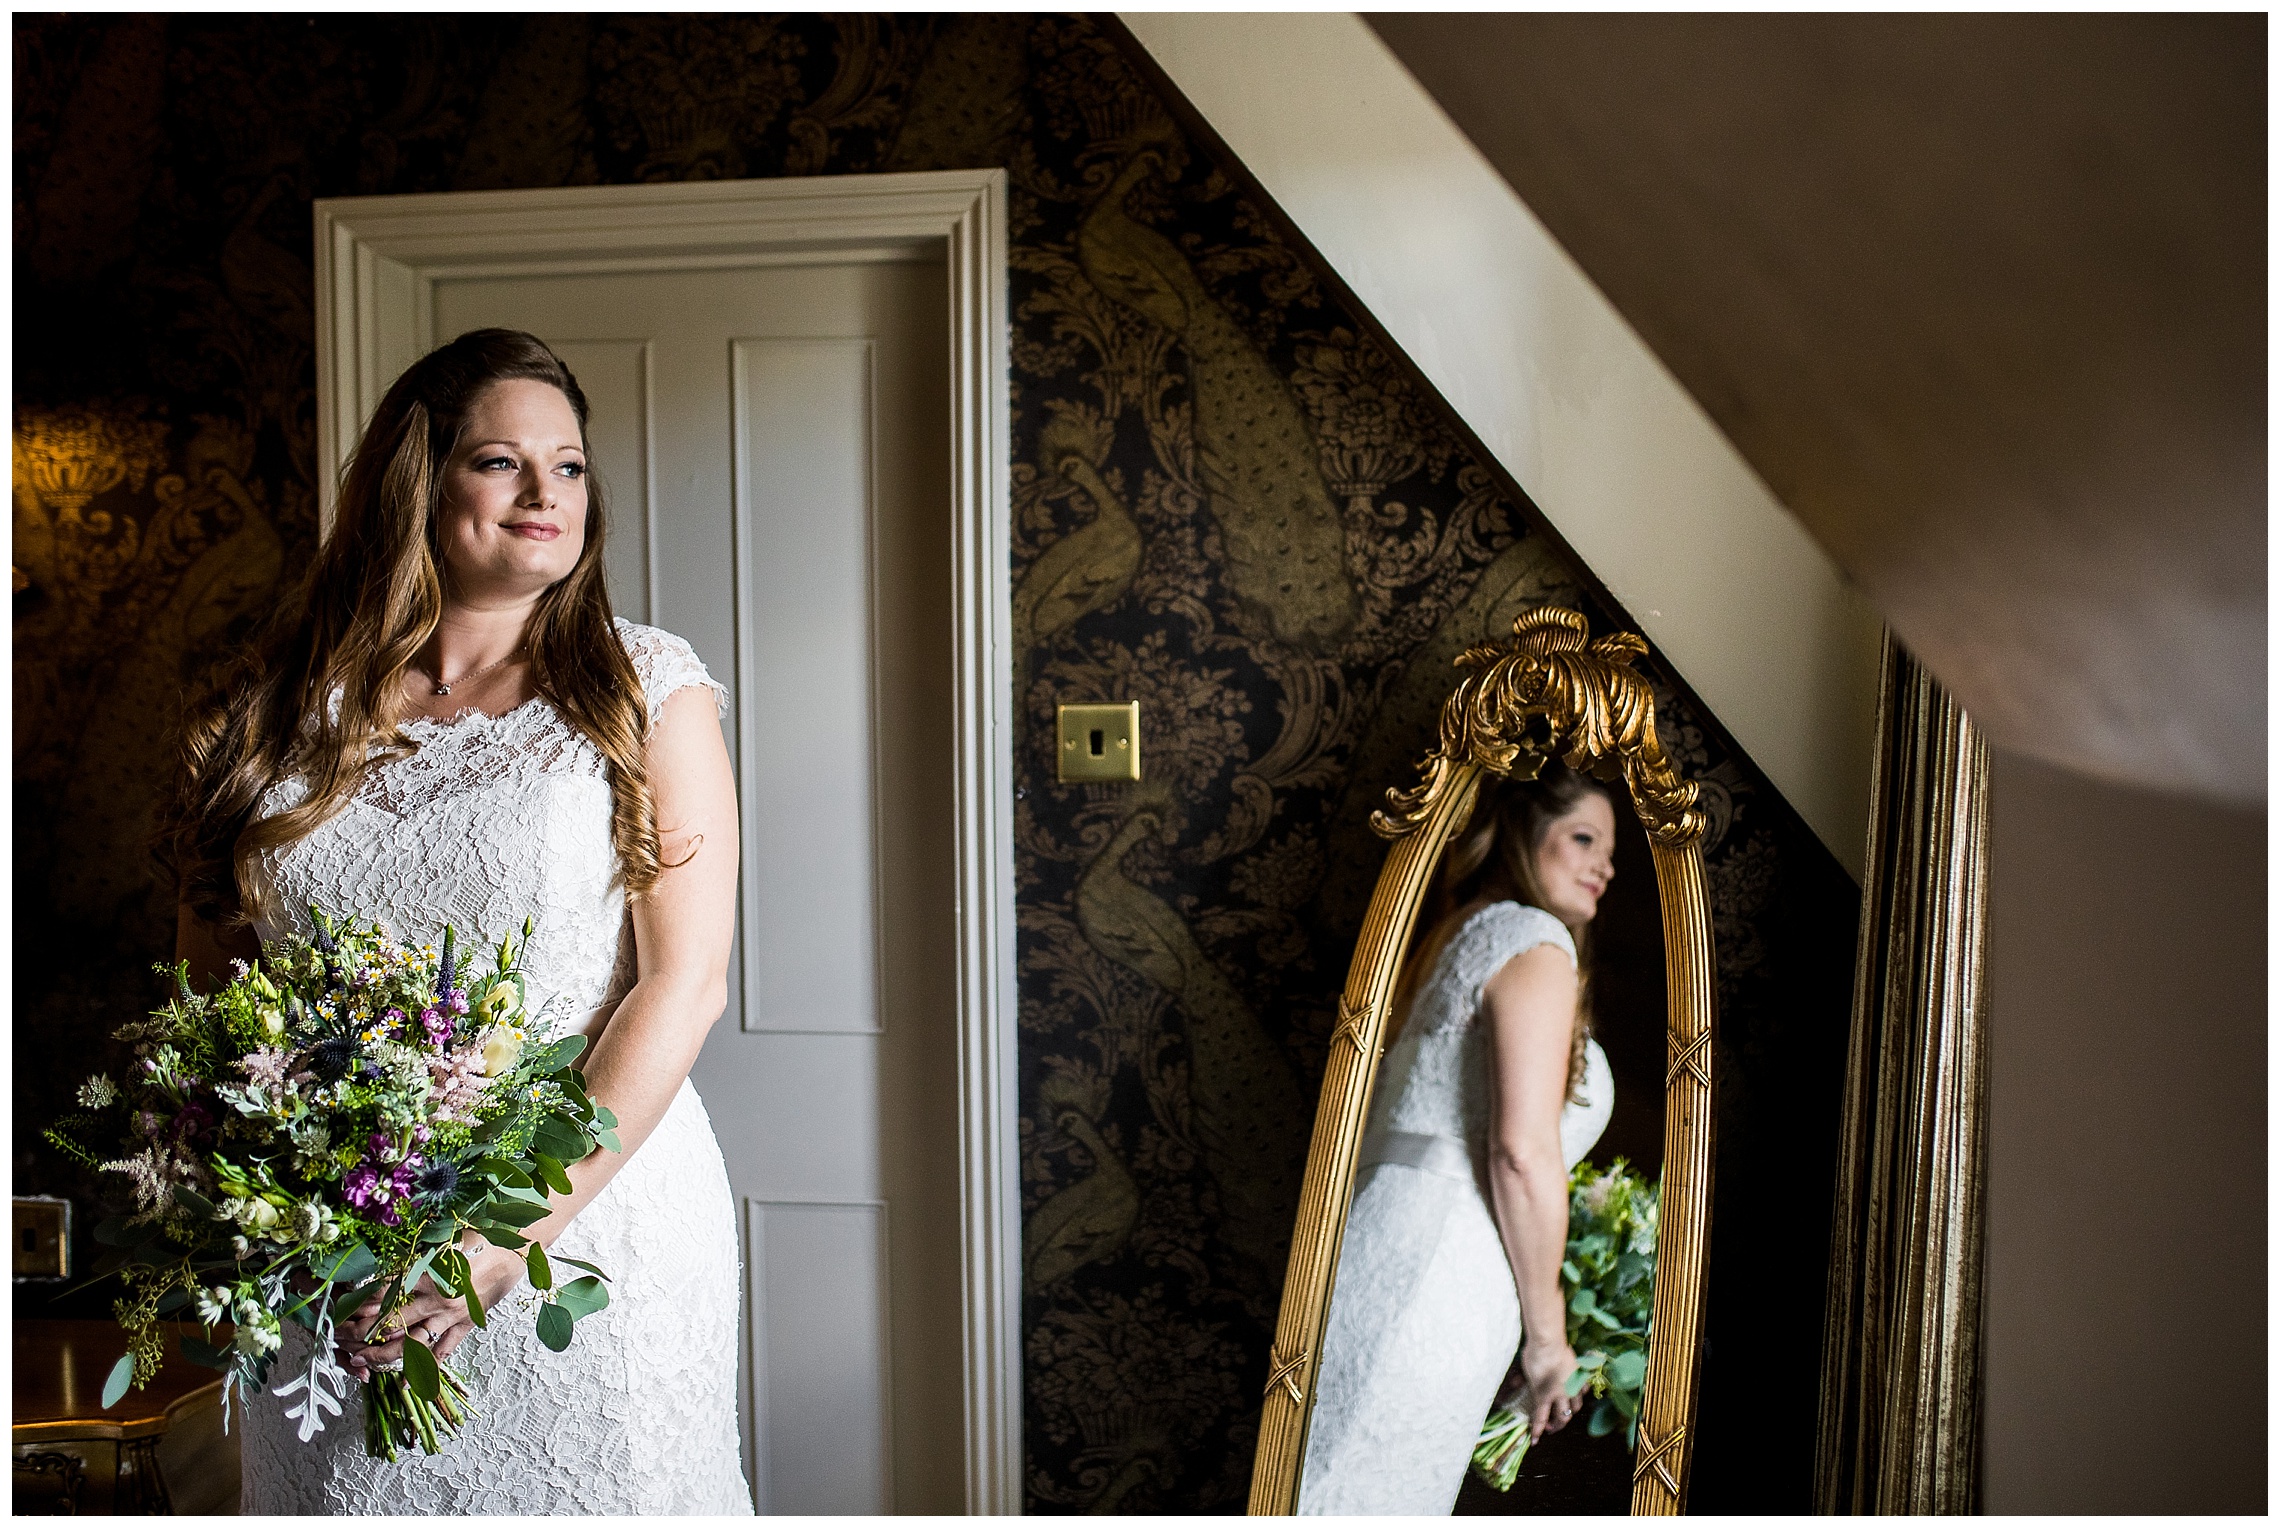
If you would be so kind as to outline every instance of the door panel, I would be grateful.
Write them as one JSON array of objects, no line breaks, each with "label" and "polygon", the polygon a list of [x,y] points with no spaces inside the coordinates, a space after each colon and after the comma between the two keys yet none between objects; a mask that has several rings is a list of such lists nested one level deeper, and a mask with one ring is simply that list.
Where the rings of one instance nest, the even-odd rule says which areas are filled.
[{"label": "door panel", "polygon": [[438,281],[434,332],[441,338],[493,323],[536,332],[573,366],[594,407],[589,443],[612,504],[609,581],[618,610],[683,635],[732,693],[726,731],[739,782],[743,875],[729,1005],[691,1073],[711,1112],[743,1214],[747,1295],[746,1467],[764,1512],[961,1512],[963,1501],[953,822],[948,317],[943,266],[872,261],[734,270]]}]

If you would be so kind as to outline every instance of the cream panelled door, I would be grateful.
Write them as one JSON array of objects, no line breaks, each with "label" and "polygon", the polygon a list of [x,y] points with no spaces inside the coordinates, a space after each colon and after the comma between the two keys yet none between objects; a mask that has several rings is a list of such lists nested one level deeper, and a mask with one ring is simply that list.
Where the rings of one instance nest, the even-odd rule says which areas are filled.
[{"label": "cream panelled door", "polygon": [[762,1511],[786,1514],[963,1511],[956,1009],[948,320],[941,263],[845,259],[757,268],[436,281],[433,331],[438,341],[486,324],[527,328],[558,348],[589,392],[593,454],[611,509],[609,575],[618,611],[687,637],[733,697],[725,728],[738,775],[744,835],[739,937],[727,1010],[692,1074],[714,1119],[742,1211],[746,1270],[746,1461]]}]

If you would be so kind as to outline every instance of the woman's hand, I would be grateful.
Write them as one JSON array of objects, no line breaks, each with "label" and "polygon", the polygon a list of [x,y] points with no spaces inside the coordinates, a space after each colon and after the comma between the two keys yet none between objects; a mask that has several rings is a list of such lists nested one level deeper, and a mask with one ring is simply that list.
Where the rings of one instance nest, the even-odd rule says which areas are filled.
[{"label": "woman's hand", "polygon": [[1539,1343],[1532,1340],[1523,1343],[1520,1366],[1525,1378],[1531,1438],[1537,1440],[1562,1428],[1580,1410],[1583,1397],[1567,1393],[1567,1385],[1577,1366],[1576,1353],[1563,1339]]},{"label": "woman's hand", "polygon": [[[430,1278],[423,1277],[413,1295],[390,1317],[384,1332],[372,1333],[369,1328],[378,1311],[377,1299],[366,1303],[341,1325],[347,1351],[345,1366],[360,1381],[367,1380],[375,1367],[399,1361],[406,1338],[426,1342],[438,1359],[447,1358],[473,1328],[464,1299],[442,1295]],[[509,1249],[487,1247],[469,1256],[477,1293],[487,1313],[511,1292],[526,1274],[522,1256]],[[385,1339],[377,1342],[365,1341],[369,1335]]]}]

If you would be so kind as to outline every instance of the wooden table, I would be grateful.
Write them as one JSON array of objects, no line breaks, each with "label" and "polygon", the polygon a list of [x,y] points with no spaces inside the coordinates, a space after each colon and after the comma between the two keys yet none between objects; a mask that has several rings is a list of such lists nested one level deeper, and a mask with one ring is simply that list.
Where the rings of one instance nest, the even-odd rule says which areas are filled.
[{"label": "wooden table", "polygon": [[14,1471],[19,1510],[89,1513],[171,1514],[174,1503],[160,1468],[159,1445],[179,1419],[218,1407],[221,1376],[179,1356],[177,1335],[203,1332],[196,1324],[166,1322],[168,1358],[146,1389],[132,1390],[107,1412],[100,1404],[104,1381],[127,1345],[114,1323],[96,1320],[18,1320],[14,1321],[13,1432]]}]

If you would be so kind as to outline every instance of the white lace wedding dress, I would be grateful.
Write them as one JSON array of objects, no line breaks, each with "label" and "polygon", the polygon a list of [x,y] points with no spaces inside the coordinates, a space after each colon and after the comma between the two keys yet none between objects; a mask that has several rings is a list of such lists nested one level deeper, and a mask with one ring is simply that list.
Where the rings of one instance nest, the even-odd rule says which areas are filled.
[{"label": "white lace wedding dress", "polygon": [[[360,1410],[353,1396],[323,1434],[303,1444],[276,1397],[258,1396],[244,1411],[242,1511],[271,1514],[751,1514],[739,1453],[738,1400],[739,1257],[733,1205],[721,1156],[701,1100],[685,1080],[659,1126],[558,1240],[558,1252],[594,1263],[611,1275],[609,1308],[578,1321],[572,1347],[557,1355],[538,1343],[529,1286],[502,1300],[450,1360],[469,1382],[478,1419],[433,1457],[412,1449],[393,1464],[365,1457]],[[633,982],[633,944],[611,836],[611,795],[601,754],[540,698],[495,719],[473,711],[447,722],[416,720],[405,727],[418,753],[378,769],[341,814],[260,867],[261,937],[306,924],[308,904],[379,920],[400,937],[429,941],[448,923],[477,948],[535,918],[524,962],[532,1009],[558,1015],[557,1031],[592,1031]],[[689,685],[721,690],[686,643],[666,632],[621,621],[618,630],[644,687],[652,721],[669,695]],[[306,1367],[310,1334],[290,1322],[272,1385]],[[275,789],[264,809],[280,811],[306,789],[296,780]]]},{"label": "white lace wedding dress", "polygon": [[[1300,1514],[1448,1514],[1455,1501],[1481,1428],[1521,1341],[1520,1309],[1512,1272],[1485,1193],[1486,1138],[1490,1112],[1487,1038],[1477,1019],[1483,984],[1511,958],[1539,944],[1554,943],[1574,959],[1572,937],[1556,918],[1537,908],[1507,901],[1478,910],[1453,935],[1413,1002],[1409,1023],[1386,1057],[1366,1129],[1325,1335],[1299,1495]],[[1570,1169],[1591,1150],[1612,1112],[1613,1085],[1605,1054],[1587,1041],[1585,1081],[1559,1122],[1563,1156]]]}]

